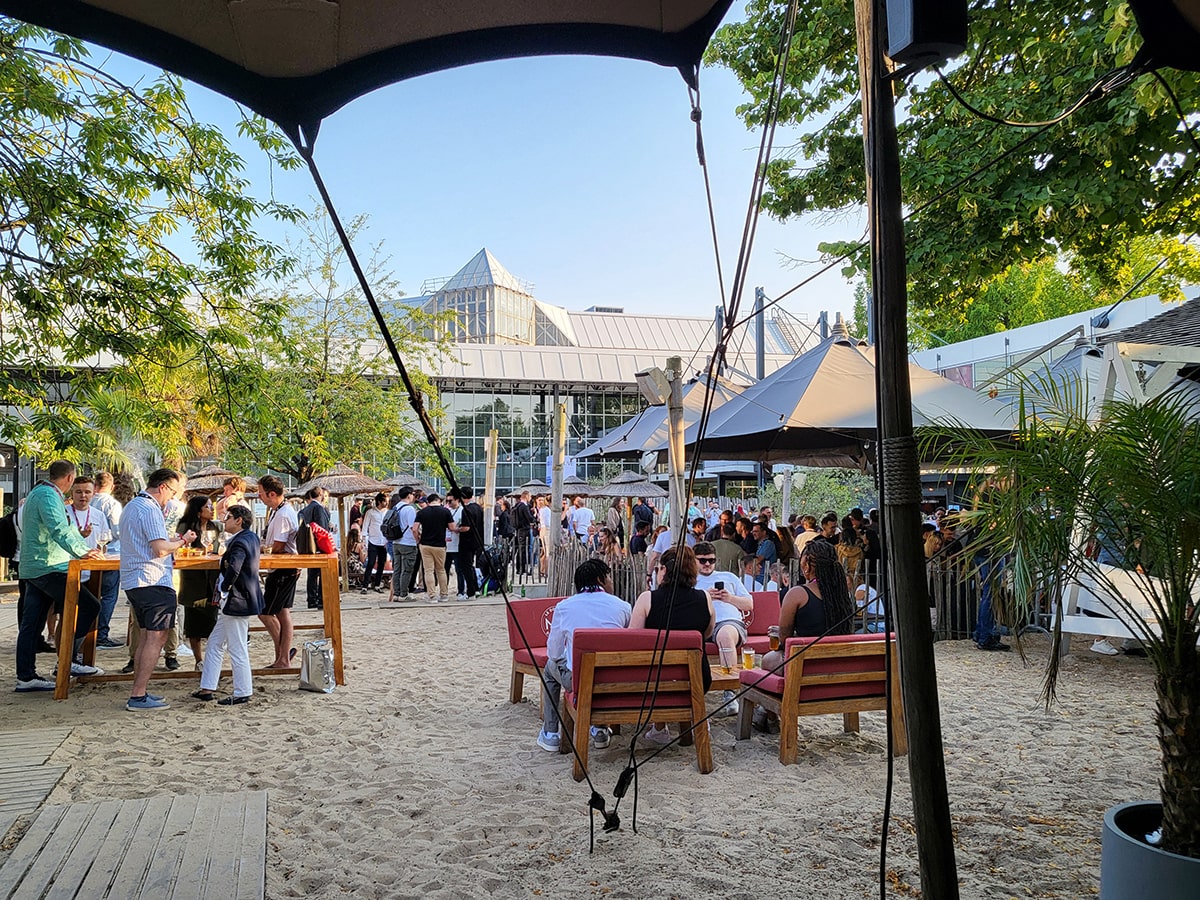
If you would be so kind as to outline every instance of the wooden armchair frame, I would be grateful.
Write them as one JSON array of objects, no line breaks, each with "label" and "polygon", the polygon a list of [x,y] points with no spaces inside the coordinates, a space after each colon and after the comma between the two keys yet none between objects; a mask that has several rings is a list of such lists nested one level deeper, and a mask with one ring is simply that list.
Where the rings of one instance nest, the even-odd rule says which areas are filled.
[{"label": "wooden armchair frame", "polygon": [[[741,698],[738,726],[738,740],[749,740],[754,709],[758,705],[780,717],[780,762],[786,765],[795,763],[798,755],[798,717],[842,713],[845,733],[858,733],[861,711],[888,710],[885,661],[889,642],[883,634],[827,636],[814,644],[813,638],[791,638],[784,643],[788,661],[783,670],[783,693],[779,694],[753,684],[768,673],[757,669],[741,673],[741,685],[746,691]],[[892,684],[892,749],[895,757],[907,754],[906,723],[899,677],[898,657],[894,635],[890,637]]]},{"label": "wooden armchair frame", "polygon": [[[580,629],[575,632],[575,661],[573,671],[573,691],[565,695],[560,713],[565,734],[571,735],[576,751],[573,778],[582,781],[588,760],[591,727],[646,723],[677,723],[685,731],[681,744],[695,743],[698,769],[704,775],[714,770],[708,727],[692,728],[706,716],[702,668],[703,639],[696,632],[671,632],[667,649],[654,649],[662,634],[653,629]],[[643,696],[649,704],[659,663],[665,668],[657,690],[658,703],[642,709]],[[624,670],[615,674],[621,680],[606,680],[605,670]],[[570,745],[563,739],[559,752],[570,753]],[[679,704],[679,696],[688,695],[688,705]],[[602,649],[610,639],[615,649]],[[646,692],[647,678],[651,679],[650,693]]]}]

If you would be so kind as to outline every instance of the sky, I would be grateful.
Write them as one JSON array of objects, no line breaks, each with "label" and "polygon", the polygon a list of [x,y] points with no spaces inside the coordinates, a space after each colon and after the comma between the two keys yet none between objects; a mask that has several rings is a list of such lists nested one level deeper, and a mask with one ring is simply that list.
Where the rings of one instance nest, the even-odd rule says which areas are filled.
[{"label": "sky", "polygon": [[[721,299],[687,89],[678,71],[639,61],[592,57],[546,57],[485,63],[414,78],[358,98],[324,121],[316,145],[316,161],[343,220],[365,213],[371,223],[359,246],[382,241],[402,290],[412,295],[429,279],[450,277],[485,246],[515,277],[533,283],[537,299],[577,310],[597,304],[660,315],[711,315]],[[727,291],[732,282],[759,140],[734,114],[745,95],[731,72],[708,67],[700,73],[704,133]],[[830,223],[817,215],[783,223],[761,216],[754,246],[743,309],[752,302],[754,286],[762,286],[769,298],[785,292],[817,267],[789,267],[783,256],[815,261],[818,241],[860,237],[865,219],[851,215]],[[246,161],[253,192],[312,209],[317,193],[306,169],[274,171],[258,148],[235,133],[239,114],[233,102],[200,86],[189,85],[188,100],[198,118],[219,125]],[[822,309],[852,314],[852,288],[835,269],[780,304],[811,323]],[[109,67],[123,78],[152,77],[153,71],[137,62],[113,56]],[[277,240],[285,233],[270,226],[262,234]],[[781,129],[776,145],[788,142]],[[742,14],[738,3],[728,18]]]}]

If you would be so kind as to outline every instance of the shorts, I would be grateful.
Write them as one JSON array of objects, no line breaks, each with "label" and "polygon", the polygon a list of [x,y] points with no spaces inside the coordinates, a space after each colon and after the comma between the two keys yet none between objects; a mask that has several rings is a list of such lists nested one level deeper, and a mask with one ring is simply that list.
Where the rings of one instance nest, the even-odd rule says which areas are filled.
[{"label": "shorts", "polygon": [[712,633],[712,640],[716,641],[716,636],[722,627],[729,626],[735,627],[739,635],[738,642],[739,645],[744,643],[748,636],[748,632],[745,623],[740,619],[719,620],[714,626]]},{"label": "shorts", "polygon": [[175,627],[178,604],[177,596],[173,587],[160,585],[126,589],[126,594],[140,628],[147,631],[168,631]]},{"label": "shorts", "polygon": [[289,609],[293,607],[296,585],[298,580],[299,570],[295,569],[272,569],[266,576],[264,587],[264,615],[277,615],[284,609]]}]

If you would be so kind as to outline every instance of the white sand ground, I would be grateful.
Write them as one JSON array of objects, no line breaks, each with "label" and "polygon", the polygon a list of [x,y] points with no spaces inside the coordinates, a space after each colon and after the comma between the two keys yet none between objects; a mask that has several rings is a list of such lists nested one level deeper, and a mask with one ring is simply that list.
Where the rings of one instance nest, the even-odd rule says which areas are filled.
[{"label": "white sand ground", "polygon": [[[713,720],[715,773],[698,775],[693,749],[675,746],[642,769],[636,833],[632,830],[632,794],[621,804],[622,830],[596,836],[595,852],[588,855],[588,785],[571,780],[569,759],[536,747],[538,686],[526,682],[526,702],[512,706],[507,700],[509,654],[502,606],[468,604],[344,611],[347,685],[328,696],[299,692],[293,679],[257,679],[253,703],[227,709],[190,700],[193,681],[157,681],[173,707],[156,715],[124,712],[124,684],[78,687],[67,702],[7,692],[14,676],[15,603],[0,605],[0,729],[71,725],[75,730],[51,761],[71,767],[49,802],[262,788],[269,792],[268,897],[611,897],[875,897],[887,767],[882,714],[863,714],[861,736],[842,735],[839,716],[803,720],[800,764],[784,768],[777,760],[777,737],[735,741],[733,719]],[[947,771],[962,893],[964,898],[1085,897],[1097,893],[1100,816],[1114,802],[1156,796],[1157,750],[1154,740],[1151,670],[1144,660],[1092,655],[1080,639],[1064,666],[1057,704],[1047,713],[1038,701],[1046,639],[1032,637],[1028,666],[1015,654],[980,653],[967,642],[942,642],[936,647]],[[916,896],[919,884],[906,759],[897,760],[887,869],[891,896]],[[592,777],[608,801],[628,751],[627,738],[592,754]],[[124,650],[102,651],[99,664],[119,669]],[[267,662],[266,637],[254,636],[253,659]]]}]

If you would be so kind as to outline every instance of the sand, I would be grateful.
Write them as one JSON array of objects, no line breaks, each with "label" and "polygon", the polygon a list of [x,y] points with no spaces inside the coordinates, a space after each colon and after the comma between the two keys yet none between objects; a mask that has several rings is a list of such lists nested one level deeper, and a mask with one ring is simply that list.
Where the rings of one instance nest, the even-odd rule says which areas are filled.
[{"label": "sand", "polygon": [[[714,773],[698,775],[693,748],[675,746],[641,769],[636,834],[632,827],[632,794],[621,803],[622,830],[604,834],[597,819],[595,850],[589,855],[588,786],[571,779],[569,758],[538,749],[538,687],[526,680],[525,703],[508,703],[509,654],[502,606],[461,603],[398,609],[349,608],[343,613],[347,684],[329,696],[299,692],[293,679],[257,679],[252,703],[227,709],[190,700],[191,681],[155,682],[173,706],[155,715],[124,712],[124,684],[81,686],[62,704],[45,695],[0,693],[2,730],[69,725],[74,731],[50,761],[71,766],[49,803],[256,788],[269,791],[267,897],[730,897],[878,897],[879,834],[888,775],[882,713],[863,714],[861,735],[844,735],[837,716],[802,719],[800,762],[788,768],[777,762],[777,739],[759,734],[738,743],[732,717],[713,720]],[[1097,893],[1102,811],[1116,802],[1157,796],[1158,757],[1154,736],[1152,671],[1144,659],[1092,655],[1080,638],[1064,666],[1057,703],[1048,712],[1038,703],[1046,638],[1028,638],[1029,656],[977,652],[968,641],[936,645],[946,764],[963,898],[1084,897]],[[906,758],[897,759],[887,863],[890,896],[916,896],[919,884]],[[592,779],[608,801],[628,753],[628,739],[615,738],[610,749],[591,753]],[[13,684],[14,604],[0,606],[0,679]],[[265,664],[269,655],[265,635],[255,635],[252,658]],[[119,669],[125,650],[102,651],[98,663]],[[438,654],[450,662],[427,665]]]}]

